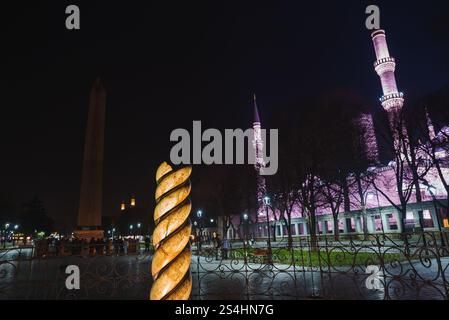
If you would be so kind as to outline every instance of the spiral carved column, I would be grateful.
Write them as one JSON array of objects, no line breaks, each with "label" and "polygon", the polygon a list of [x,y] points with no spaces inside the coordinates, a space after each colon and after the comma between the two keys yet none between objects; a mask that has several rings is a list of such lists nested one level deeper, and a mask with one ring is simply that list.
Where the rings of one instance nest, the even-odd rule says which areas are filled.
[{"label": "spiral carved column", "polygon": [[190,270],[190,262],[191,258],[190,243],[191,227],[189,216],[191,209],[191,202],[189,198],[191,187],[189,179],[192,169],[191,167],[184,167],[173,171],[172,167],[164,161],[158,168],[156,174],[157,187],[155,195],[156,205],[154,212],[154,220],[156,225],[153,235],[153,244],[155,248],[155,253],[153,257],[151,270],[154,281],[151,289],[150,296],[150,300],[185,300],[189,299],[192,287],[192,280]]}]

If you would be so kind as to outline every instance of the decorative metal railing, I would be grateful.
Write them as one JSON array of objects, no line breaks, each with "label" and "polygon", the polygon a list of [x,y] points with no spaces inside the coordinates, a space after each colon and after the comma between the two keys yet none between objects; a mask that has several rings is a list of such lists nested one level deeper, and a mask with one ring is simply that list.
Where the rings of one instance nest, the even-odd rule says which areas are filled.
[{"label": "decorative metal railing", "polygon": [[376,67],[381,64],[388,62],[392,62],[395,63],[395,58],[391,57],[386,57],[381,59],[380,59],[374,62],[374,67]]},{"label": "decorative metal railing", "polygon": [[371,235],[366,239],[348,238],[344,240],[337,240],[332,236],[321,236],[312,242],[310,237],[300,238],[289,245],[286,239],[273,243],[272,248],[258,244],[251,246],[244,244],[237,244],[228,250],[205,249],[196,255],[195,264],[192,268],[194,280],[193,299],[218,299],[222,298],[239,299],[334,299],[449,299],[449,253],[447,245],[447,234],[427,233],[420,234],[386,235]]},{"label": "decorative metal railing", "polygon": [[[354,237],[342,237],[335,239],[333,235],[320,236],[314,241],[309,237],[296,238],[289,244],[288,240],[272,241],[270,248],[263,241],[254,243],[238,241],[215,248],[212,243],[193,243],[191,247],[193,254],[191,268],[193,283],[191,299],[430,299],[449,299],[449,262],[448,233],[426,232],[418,234],[381,234],[369,235],[366,239]],[[42,256],[34,247],[17,248],[0,251],[0,299],[148,299],[151,282],[150,265],[152,254],[142,248],[134,252],[126,250],[106,251],[104,247],[99,247],[99,254],[88,245],[83,251],[75,250],[75,254],[54,250]],[[65,284],[67,278],[66,269],[68,265],[77,265],[80,271],[80,290],[68,290]]]},{"label": "decorative metal railing", "polygon": [[[117,246],[116,250],[107,251],[103,245],[87,245],[79,248],[75,248],[74,253],[50,246],[44,255],[41,251],[34,247],[28,247],[16,248],[0,251],[0,299],[134,299],[144,299],[148,298],[152,278],[150,272],[151,251],[139,250],[135,252],[128,252],[128,248],[121,246]],[[65,269],[71,265],[78,266],[80,273],[80,290],[68,290],[66,286],[66,280],[68,276]]]}]

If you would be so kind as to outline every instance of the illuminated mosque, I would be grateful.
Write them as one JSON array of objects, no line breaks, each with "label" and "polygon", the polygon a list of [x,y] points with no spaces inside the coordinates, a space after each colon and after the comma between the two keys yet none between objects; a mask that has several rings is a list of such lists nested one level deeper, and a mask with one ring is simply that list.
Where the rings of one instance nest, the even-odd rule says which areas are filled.
[{"label": "illuminated mosque", "polygon": [[[374,165],[367,170],[376,173],[375,182],[377,189],[372,185],[367,185],[365,191],[361,194],[355,190],[349,193],[349,197],[357,197],[361,199],[351,199],[350,211],[345,211],[341,207],[336,224],[330,207],[323,207],[316,210],[316,234],[334,234],[334,228],[338,225],[340,235],[353,235],[362,234],[366,231],[371,234],[380,233],[394,233],[407,232],[415,230],[436,231],[449,228],[449,218],[443,207],[437,205],[437,201],[447,199],[447,195],[437,169],[433,166],[426,172],[420,184],[418,198],[414,188],[407,203],[405,216],[400,224],[401,214],[392,203],[400,204],[396,179],[396,161],[392,161],[386,166],[379,163],[378,157],[379,153],[371,114],[360,114],[357,122],[362,130],[365,144],[365,152],[368,159]],[[395,121],[400,116],[404,103],[404,94],[398,90],[395,77],[396,62],[394,58],[390,56],[387,44],[385,31],[378,29],[371,34],[376,56],[374,68],[381,81],[383,95],[380,99],[380,103],[388,115],[389,124],[392,132],[394,144],[400,143],[399,138],[403,136],[398,131]],[[269,235],[280,238],[287,237],[287,227],[274,208],[267,203],[269,199],[264,190],[266,190],[264,176],[258,174],[259,205],[256,216],[240,215],[233,216],[231,224],[224,235],[231,240],[246,237],[265,238]],[[264,145],[261,135],[261,123],[256,103],[254,99],[254,120],[253,124],[255,156],[256,162],[255,167],[259,174],[264,165],[262,154]],[[298,204],[291,214],[291,236],[306,236],[310,234],[310,221]],[[442,128],[437,134],[426,110],[428,133],[430,139],[446,143],[449,132],[449,127]],[[440,173],[449,181],[448,148],[437,150],[436,156],[443,163]],[[354,177],[347,177],[349,188],[355,188]],[[224,230],[220,224],[219,231]],[[408,135],[403,130],[404,137]],[[247,224],[244,229],[245,219]]]}]

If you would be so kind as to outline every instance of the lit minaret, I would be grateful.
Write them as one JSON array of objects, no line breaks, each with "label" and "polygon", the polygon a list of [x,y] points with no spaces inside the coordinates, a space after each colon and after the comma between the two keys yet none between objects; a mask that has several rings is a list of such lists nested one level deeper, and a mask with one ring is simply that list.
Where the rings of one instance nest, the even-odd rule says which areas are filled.
[{"label": "lit minaret", "polygon": [[254,119],[253,124],[254,136],[253,145],[255,152],[255,168],[258,174],[257,179],[257,189],[258,187],[257,195],[259,204],[260,204],[266,191],[265,181],[264,177],[260,174],[263,169],[265,165],[263,157],[263,151],[264,143],[262,138],[261,129],[261,124],[256,101],[256,96],[254,93]]},{"label": "lit minaret", "polygon": [[254,137],[253,144],[255,151],[255,169],[260,173],[261,170],[265,165],[263,158],[263,150],[264,144],[262,139],[261,130],[261,124],[257,106],[256,97],[255,93],[254,96],[254,119],[253,123]]},{"label": "lit minaret", "polygon": [[363,138],[365,143],[364,147],[365,154],[370,164],[379,164],[378,153],[378,146],[375,133],[374,127],[373,116],[369,113],[361,113],[356,120],[356,123],[362,131]]},{"label": "lit minaret", "polygon": [[397,127],[398,120],[404,103],[403,93],[399,92],[396,85],[395,72],[396,63],[394,58],[390,57],[384,30],[379,29],[373,32],[371,35],[377,59],[374,65],[376,73],[379,75],[381,82],[383,93],[383,95],[380,99],[383,108],[387,111],[390,125],[396,142],[398,140]]}]

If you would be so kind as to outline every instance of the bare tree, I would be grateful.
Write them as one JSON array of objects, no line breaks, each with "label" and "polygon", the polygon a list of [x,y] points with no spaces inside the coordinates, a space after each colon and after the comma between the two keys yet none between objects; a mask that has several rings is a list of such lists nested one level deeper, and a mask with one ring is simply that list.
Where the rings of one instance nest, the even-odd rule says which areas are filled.
[{"label": "bare tree", "polygon": [[340,211],[343,201],[343,188],[339,184],[332,180],[325,180],[321,189],[322,196],[324,201],[331,211],[333,218],[333,222],[334,238],[336,241],[339,240],[339,215]]},{"label": "bare tree", "polygon": [[[394,171],[392,178],[377,169],[377,175],[367,176],[366,178],[374,187],[391,205],[395,207],[399,214],[399,221],[402,231],[405,232],[405,223],[407,206],[414,192],[418,193],[416,189],[416,183],[421,182],[428,171],[428,166],[419,166],[420,160],[417,156],[416,144],[411,143],[405,127],[404,112],[399,110],[397,113],[390,114],[390,124],[393,134],[392,152],[394,156],[394,161],[389,164],[390,169]],[[396,190],[397,200],[387,191],[389,190]]]}]

